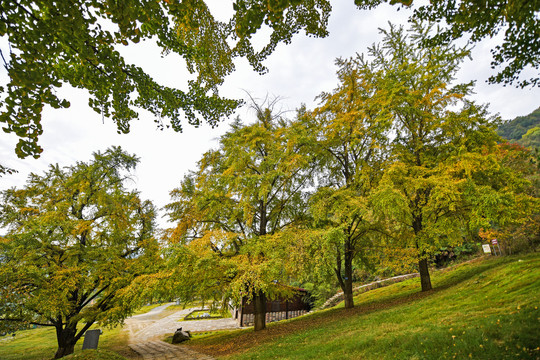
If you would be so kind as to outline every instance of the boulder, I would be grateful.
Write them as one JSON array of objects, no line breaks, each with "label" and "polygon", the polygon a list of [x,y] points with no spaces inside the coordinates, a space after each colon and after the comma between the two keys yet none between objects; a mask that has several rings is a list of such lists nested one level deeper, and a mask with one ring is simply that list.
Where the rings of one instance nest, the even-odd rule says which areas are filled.
[{"label": "boulder", "polygon": [[172,343],[175,344],[183,342],[190,339],[191,337],[191,335],[189,331],[183,331],[182,328],[178,328],[174,334],[172,339]]}]

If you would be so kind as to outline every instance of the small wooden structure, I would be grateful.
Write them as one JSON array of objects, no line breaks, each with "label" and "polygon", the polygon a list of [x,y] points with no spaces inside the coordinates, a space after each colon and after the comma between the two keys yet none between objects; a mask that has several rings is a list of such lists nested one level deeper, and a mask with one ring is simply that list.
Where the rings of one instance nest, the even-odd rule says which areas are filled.
[{"label": "small wooden structure", "polygon": [[[293,318],[304,314],[311,310],[312,306],[307,300],[309,296],[307,290],[299,288],[292,288],[294,292],[294,296],[287,298],[282,297],[273,300],[267,299],[266,306],[266,323]],[[254,321],[254,304],[249,302],[247,298],[243,296],[241,306],[233,311],[233,318],[237,319],[239,326],[243,327],[253,325]]]}]

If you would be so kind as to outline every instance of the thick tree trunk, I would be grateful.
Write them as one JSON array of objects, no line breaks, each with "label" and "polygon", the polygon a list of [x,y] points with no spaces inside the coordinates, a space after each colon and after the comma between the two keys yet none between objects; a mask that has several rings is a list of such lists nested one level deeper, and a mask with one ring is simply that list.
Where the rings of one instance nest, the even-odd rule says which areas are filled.
[{"label": "thick tree trunk", "polygon": [[344,306],[346,309],[354,307],[354,303],[352,287],[352,281],[345,279],[344,284],[345,282],[345,289],[343,290],[344,294]]},{"label": "thick tree trunk", "polygon": [[[353,285],[352,280],[352,252],[348,251],[349,247],[346,242],[344,249],[344,262],[339,246],[336,250],[336,265],[334,269],[338,282],[344,294],[345,308],[350,308],[354,307],[353,293],[352,289]],[[342,273],[342,265],[343,267],[344,273]]]},{"label": "thick tree trunk", "polygon": [[349,246],[346,246],[344,266],[345,277],[343,283],[343,287],[342,289],[344,293],[344,306],[346,309],[354,307],[353,292],[353,281],[352,277],[353,270],[352,261],[353,259],[352,252],[349,248]]},{"label": "thick tree trunk", "polygon": [[58,359],[71,354],[74,352],[74,347],[76,342],[75,338],[76,332],[76,324],[74,325],[68,325],[64,328],[62,328],[62,325],[56,326],[56,330],[58,347],[57,351],[53,359]]},{"label": "thick tree trunk", "polygon": [[419,262],[419,269],[421,285],[421,290],[424,291],[428,291],[432,289],[428,265],[428,262],[427,258],[422,258]]},{"label": "thick tree trunk", "polygon": [[58,359],[71,354],[74,352],[74,344],[70,344],[72,345],[67,345],[63,347],[59,346],[56,353],[55,354],[54,359]]},{"label": "thick tree trunk", "polygon": [[[421,291],[428,291],[432,289],[428,265],[428,260],[424,251],[420,251],[419,255],[419,270],[421,285]],[[413,229],[417,238],[416,245],[417,249],[421,249],[418,242],[418,237],[423,228],[422,218],[421,211],[417,211],[420,215],[415,216],[413,219]]]},{"label": "thick tree trunk", "polygon": [[255,294],[253,299],[254,305],[254,331],[262,330],[266,328],[266,297],[263,291],[260,291]]},{"label": "thick tree trunk", "polygon": [[[264,291],[259,291],[254,293],[253,301],[254,305],[254,331],[262,330],[266,328],[266,297]],[[267,205],[262,199],[258,201],[260,206],[259,213],[260,220],[259,227],[259,235],[263,236],[267,234],[267,216],[266,212],[267,208]]]}]

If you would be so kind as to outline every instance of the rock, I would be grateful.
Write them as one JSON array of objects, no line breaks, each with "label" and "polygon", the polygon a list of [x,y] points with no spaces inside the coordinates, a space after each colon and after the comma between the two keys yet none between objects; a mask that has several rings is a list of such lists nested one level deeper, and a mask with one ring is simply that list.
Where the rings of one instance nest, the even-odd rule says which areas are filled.
[{"label": "rock", "polygon": [[172,339],[172,343],[175,344],[183,342],[188,340],[191,338],[191,334],[187,331],[182,331],[182,328],[179,328],[174,334]]}]

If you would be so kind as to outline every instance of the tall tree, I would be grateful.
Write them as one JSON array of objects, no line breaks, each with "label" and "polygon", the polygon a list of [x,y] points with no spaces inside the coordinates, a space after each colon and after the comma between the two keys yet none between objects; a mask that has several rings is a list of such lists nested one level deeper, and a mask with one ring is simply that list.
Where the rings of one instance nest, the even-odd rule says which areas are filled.
[{"label": "tall tree", "polygon": [[318,179],[317,190],[310,201],[310,213],[313,218],[314,224],[312,235],[314,240],[326,244],[323,251],[333,254],[334,259],[332,269],[344,294],[346,308],[353,308],[353,260],[366,259],[366,255],[373,247],[373,238],[381,228],[371,202],[371,198],[382,175],[387,154],[387,132],[389,127],[384,118],[379,118],[370,100],[372,93],[372,86],[356,67],[354,61],[338,59],[338,77],[341,84],[331,93],[320,94],[321,104],[313,113],[306,113],[300,117],[299,125],[306,133],[305,140],[312,153],[316,155],[318,166]]},{"label": "tall tree", "polygon": [[[289,42],[292,35],[302,29],[315,36],[324,36],[329,9],[327,2],[318,0],[269,2],[265,0],[235,3],[235,16],[226,23],[215,20],[204,0],[127,0],[123,1],[85,0],[62,2],[51,0],[1,0],[0,5],[0,37],[5,38],[9,47],[9,54],[0,49],[0,56],[8,75],[8,83],[0,85],[0,101],[3,105],[0,114],[0,123],[4,124],[4,131],[20,137],[15,151],[19,157],[33,156],[38,158],[43,149],[37,143],[42,132],[41,111],[46,104],[54,108],[69,107],[69,100],[59,98],[55,90],[66,84],[89,91],[89,106],[104,117],[112,117],[120,132],[128,133],[130,121],[138,117],[138,107],[150,111],[160,127],[169,126],[163,119],[169,119],[171,128],[182,131],[183,117],[191,125],[199,125],[203,119],[214,127],[223,116],[229,115],[240,102],[219,97],[217,88],[226,76],[234,70],[233,58],[239,56],[247,58],[257,71],[264,72],[261,61],[271,53],[280,41]],[[117,48],[149,39],[155,39],[163,54],[176,53],[186,61],[188,70],[196,75],[196,80],[190,80],[187,89],[171,88],[158,83],[140,67],[127,63]],[[251,45],[251,37],[264,23],[273,29],[267,46],[257,53]]]},{"label": "tall tree", "polygon": [[403,226],[402,235],[417,248],[422,291],[432,289],[428,267],[429,255],[441,244],[449,242],[459,242],[468,234],[463,233],[464,217],[471,215],[474,211],[466,205],[467,187],[476,185],[469,175],[476,165],[476,156],[493,148],[498,138],[494,131],[495,124],[484,107],[476,105],[465,98],[470,94],[472,84],[450,85],[459,65],[468,54],[468,50],[458,48],[451,44],[428,49],[418,46],[428,38],[430,30],[415,22],[409,35],[402,28],[391,26],[388,31],[383,30],[385,37],[381,45],[369,48],[370,59],[357,57],[359,66],[376,88],[371,99],[381,105],[377,116],[390,122],[392,131],[392,163],[387,167],[383,184],[395,186],[388,195],[400,194],[403,214],[398,220]]},{"label": "tall tree", "polygon": [[[199,164],[199,169],[184,179],[181,187],[170,193],[175,201],[167,206],[170,218],[178,223],[173,236],[185,242],[186,246],[178,250],[183,254],[189,253],[199,257],[196,261],[199,265],[199,291],[203,293],[211,289],[221,298],[230,298],[238,300],[244,295],[252,300],[255,307],[255,330],[265,329],[266,299],[279,289],[274,282],[286,279],[286,269],[274,255],[277,250],[274,245],[278,245],[273,236],[296,220],[306,199],[302,191],[311,179],[305,165],[306,158],[298,154],[299,148],[287,136],[288,122],[268,109],[256,106],[257,120],[253,125],[243,125],[238,121],[233,124],[231,130],[220,138],[220,148],[205,154]],[[189,287],[193,286],[187,278]]]},{"label": "tall tree", "polygon": [[130,171],[136,166],[138,159],[116,147],[101,153],[95,153],[92,161],[63,168],[53,164],[43,176],[31,174],[24,188],[2,191],[0,225],[9,230],[0,240],[0,327],[24,326],[28,324],[51,326],[56,329],[58,348],[54,358],[60,358],[73,352],[76,342],[95,322],[110,325],[120,323],[138,304],[130,301],[133,289],[127,290],[134,279],[150,271],[159,260],[156,242],[153,238],[155,210],[151,203],[140,199],[137,192],[126,189]]}]

